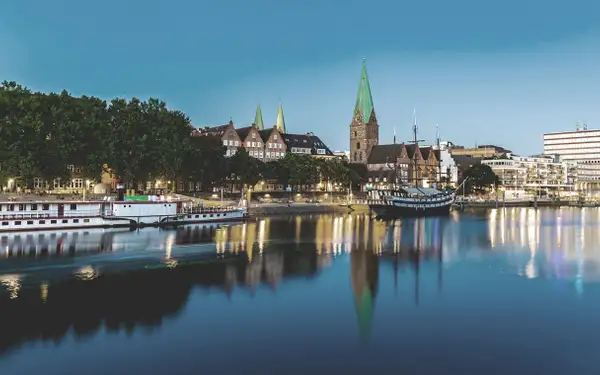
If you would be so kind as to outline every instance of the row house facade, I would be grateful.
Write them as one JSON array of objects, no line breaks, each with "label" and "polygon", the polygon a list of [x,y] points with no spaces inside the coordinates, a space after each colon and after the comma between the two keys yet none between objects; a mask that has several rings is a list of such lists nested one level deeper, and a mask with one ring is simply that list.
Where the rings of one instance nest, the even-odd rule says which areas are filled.
[{"label": "row house facade", "polygon": [[215,136],[220,138],[223,145],[226,147],[225,156],[230,157],[243,148],[249,153],[249,155],[264,162],[274,161],[284,157],[287,150],[286,145],[279,130],[275,127],[269,129],[261,130],[254,123],[250,126],[235,129],[234,123],[231,120],[228,124],[220,126],[203,128],[194,133],[195,136]]},{"label": "row house facade", "polygon": [[[397,144],[391,144],[389,145],[380,145],[374,146],[369,155],[367,163],[367,180],[364,185],[363,189],[369,189],[374,187],[391,189],[394,184],[416,184],[422,187],[430,187],[438,181],[440,173],[439,164],[439,160],[440,150],[435,150],[430,146],[420,147],[415,145]],[[396,177],[393,176],[396,171]]]}]

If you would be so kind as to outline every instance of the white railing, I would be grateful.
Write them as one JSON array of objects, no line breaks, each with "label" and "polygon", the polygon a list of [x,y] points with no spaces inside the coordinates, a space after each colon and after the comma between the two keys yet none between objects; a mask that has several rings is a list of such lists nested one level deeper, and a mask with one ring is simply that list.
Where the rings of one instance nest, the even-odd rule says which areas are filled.
[{"label": "white railing", "polygon": [[19,219],[42,218],[51,218],[59,217],[57,218],[84,217],[88,217],[101,216],[100,208],[95,210],[82,210],[66,211],[61,215],[57,212],[51,212],[29,213],[3,213],[0,216],[1,219]]}]

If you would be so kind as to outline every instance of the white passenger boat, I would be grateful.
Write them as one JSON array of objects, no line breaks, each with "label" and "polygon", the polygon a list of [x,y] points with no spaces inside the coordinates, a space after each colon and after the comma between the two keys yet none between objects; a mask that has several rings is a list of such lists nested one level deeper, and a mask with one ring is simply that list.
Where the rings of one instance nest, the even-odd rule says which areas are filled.
[{"label": "white passenger boat", "polygon": [[230,207],[222,208],[206,208],[193,206],[192,202],[163,200],[157,201],[148,201],[50,201],[28,202],[0,202],[0,232],[46,230],[86,228],[132,227],[176,225],[197,223],[242,220],[248,215],[245,208]]}]

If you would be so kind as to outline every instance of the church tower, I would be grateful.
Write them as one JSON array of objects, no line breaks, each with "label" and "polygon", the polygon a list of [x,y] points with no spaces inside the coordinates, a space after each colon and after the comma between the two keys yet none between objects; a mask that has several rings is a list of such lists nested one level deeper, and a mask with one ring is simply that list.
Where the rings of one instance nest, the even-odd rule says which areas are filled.
[{"label": "church tower", "polygon": [[374,146],[378,144],[378,137],[379,127],[374,108],[369,81],[366,68],[366,60],[363,58],[363,63],[357,98],[352,121],[350,125],[350,162],[366,164],[371,150]]}]

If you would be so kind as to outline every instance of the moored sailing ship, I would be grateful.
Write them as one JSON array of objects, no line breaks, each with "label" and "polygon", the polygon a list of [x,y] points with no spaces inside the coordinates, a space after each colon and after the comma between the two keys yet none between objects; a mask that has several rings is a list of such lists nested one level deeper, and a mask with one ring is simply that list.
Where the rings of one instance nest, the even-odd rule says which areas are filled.
[{"label": "moored sailing ship", "polygon": [[[396,168],[397,162],[394,156],[394,184],[392,190],[371,190],[368,195],[369,207],[377,216],[382,217],[393,218],[427,216],[440,216],[449,215],[453,203],[454,203],[456,190],[446,191],[442,191],[435,188],[425,188],[419,186],[417,157],[415,152],[412,158],[413,164],[413,186],[398,186],[398,174]],[[413,133],[414,138],[412,142],[418,148],[416,115],[414,116]],[[397,142],[394,134],[394,144]]]}]

